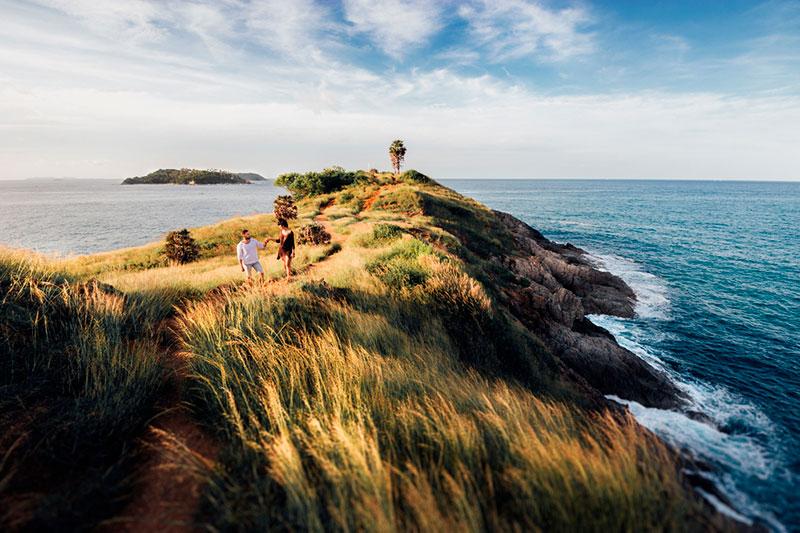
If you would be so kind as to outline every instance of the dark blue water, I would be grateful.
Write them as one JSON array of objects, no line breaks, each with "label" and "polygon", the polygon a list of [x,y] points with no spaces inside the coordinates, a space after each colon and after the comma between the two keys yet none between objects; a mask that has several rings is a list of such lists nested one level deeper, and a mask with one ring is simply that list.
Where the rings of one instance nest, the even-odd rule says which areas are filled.
[{"label": "dark blue water", "polygon": [[800,183],[648,181],[444,180],[445,184],[496,209],[510,212],[538,229],[553,240],[572,243],[593,253],[602,266],[624,277],[639,295],[636,319],[592,318],[615,334],[622,344],[666,371],[692,396],[697,408],[712,416],[722,431],[671,412],[629,404],[638,419],[669,440],[716,464],[719,482],[739,513],[767,521],[776,529],[800,530],[800,281]]}]

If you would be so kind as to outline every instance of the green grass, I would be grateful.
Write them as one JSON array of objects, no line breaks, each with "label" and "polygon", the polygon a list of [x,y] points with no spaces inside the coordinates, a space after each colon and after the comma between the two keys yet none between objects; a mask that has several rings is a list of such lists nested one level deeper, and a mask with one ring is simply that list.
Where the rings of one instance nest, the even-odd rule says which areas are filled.
[{"label": "green grass", "polygon": [[299,202],[298,228],[321,213],[334,240],[330,245],[298,247],[296,282],[286,283],[272,244],[262,258],[270,283],[245,285],[233,253],[242,226],[259,238],[278,234],[272,215],[247,217],[191,230],[203,250],[199,262],[167,267],[160,258],[160,244],[62,260],[3,250],[0,256],[0,420],[6,430],[0,440],[0,525],[5,529],[90,529],[119,513],[135,489],[131,482],[140,465],[140,439],[155,411],[167,374],[162,363],[177,348],[189,367],[181,401],[220,448],[217,457],[193,462],[203,486],[194,526],[206,530],[248,530],[617,531],[702,529],[705,518],[696,500],[684,489],[675,454],[626,415],[597,409],[564,373],[557,359],[500,302],[506,276],[491,258],[510,245],[510,237],[488,209],[416,174],[362,173],[355,178],[365,184],[316,183],[313,175],[298,182],[311,188]]}]

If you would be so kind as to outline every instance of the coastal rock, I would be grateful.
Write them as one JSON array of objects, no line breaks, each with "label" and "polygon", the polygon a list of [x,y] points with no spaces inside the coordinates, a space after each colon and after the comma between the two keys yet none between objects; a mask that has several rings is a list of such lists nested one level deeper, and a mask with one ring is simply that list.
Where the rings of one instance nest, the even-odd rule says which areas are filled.
[{"label": "coastal rock", "polygon": [[541,233],[509,214],[495,211],[496,215],[513,236],[515,246],[499,261],[518,278],[523,287],[504,289],[513,313],[527,326],[538,334],[558,357],[573,371],[602,393],[609,394],[636,401],[650,407],[677,408],[685,404],[685,397],[666,375],[617,343],[612,335],[586,318],[586,314],[603,314],[629,318],[634,316],[635,293],[622,279],[608,272],[598,270],[589,260],[585,251],[570,244],[562,245],[548,240]]}]

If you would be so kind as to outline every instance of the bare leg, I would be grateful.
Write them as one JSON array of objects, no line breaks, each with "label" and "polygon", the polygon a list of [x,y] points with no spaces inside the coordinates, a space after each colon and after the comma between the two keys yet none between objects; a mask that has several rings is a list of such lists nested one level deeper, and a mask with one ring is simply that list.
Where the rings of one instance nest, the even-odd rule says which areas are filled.
[{"label": "bare leg", "polygon": [[282,259],[284,266],[287,279],[291,278],[291,257],[287,254],[282,255]]}]

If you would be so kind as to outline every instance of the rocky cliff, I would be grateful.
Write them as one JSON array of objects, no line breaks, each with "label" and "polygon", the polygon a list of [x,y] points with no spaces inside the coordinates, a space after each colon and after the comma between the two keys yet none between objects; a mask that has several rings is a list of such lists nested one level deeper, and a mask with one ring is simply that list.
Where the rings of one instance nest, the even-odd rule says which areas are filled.
[{"label": "rocky cliff", "polygon": [[553,352],[573,371],[602,393],[615,395],[653,407],[676,408],[683,404],[683,396],[666,375],[618,344],[612,335],[589,320],[586,315],[597,314],[630,317],[634,316],[635,293],[622,279],[608,272],[598,270],[590,261],[585,251],[569,244],[557,244],[547,239],[538,231],[508,213],[494,212],[513,236],[514,244],[507,255],[495,259],[528,284],[521,287],[515,285],[504,289],[509,305],[516,317],[545,341]]}]

